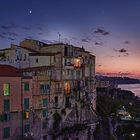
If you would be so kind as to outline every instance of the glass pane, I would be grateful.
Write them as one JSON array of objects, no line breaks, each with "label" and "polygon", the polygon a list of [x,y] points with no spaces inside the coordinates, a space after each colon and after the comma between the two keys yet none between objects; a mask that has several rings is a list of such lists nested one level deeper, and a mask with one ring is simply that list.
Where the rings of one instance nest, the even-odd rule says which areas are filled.
[{"label": "glass pane", "polygon": [[11,84],[7,83],[3,85],[4,96],[9,96],[10,92],[10,85]]}]

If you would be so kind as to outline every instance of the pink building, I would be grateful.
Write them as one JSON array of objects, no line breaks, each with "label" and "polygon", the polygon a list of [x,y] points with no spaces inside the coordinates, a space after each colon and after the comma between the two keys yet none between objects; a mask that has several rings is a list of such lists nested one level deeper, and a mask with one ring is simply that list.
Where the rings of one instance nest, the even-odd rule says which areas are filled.
[{"label": "pink building", "polygon": [[15,68],[11,66],[5,65],[0,65],[0,103],[0,140],[15,140],[19,138],[22,130],[21,111],[21,102],[22,98],[21,94],[22,90],[21,85],[21,77],[19,73],[18,74],[18,69]]}]

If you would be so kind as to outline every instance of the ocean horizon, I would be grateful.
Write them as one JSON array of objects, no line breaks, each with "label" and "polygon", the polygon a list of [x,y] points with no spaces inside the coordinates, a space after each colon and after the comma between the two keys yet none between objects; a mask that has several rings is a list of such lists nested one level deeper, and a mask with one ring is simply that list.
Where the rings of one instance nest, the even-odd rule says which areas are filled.
[{"label": "ocean horizon", "polygon": [[128,90],[132,91],[135,95],[140,97],[140,83],[138,84],[124,84],[118,85],[118,88],[121,88],[123,90]]}]

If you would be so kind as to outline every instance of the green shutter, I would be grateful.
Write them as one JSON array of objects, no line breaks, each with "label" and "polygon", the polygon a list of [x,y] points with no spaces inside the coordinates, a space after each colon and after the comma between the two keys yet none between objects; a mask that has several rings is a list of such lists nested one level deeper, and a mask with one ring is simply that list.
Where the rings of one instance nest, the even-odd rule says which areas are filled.
[{"label": "green shutter", "polygon": [[24,83],[24,91],[29,91],[29,83]]},{"label": "green shutter", "polygon": [[4,128],[3,131],[3,138],[5,139],[6,138],[10,138],[10,128],[8,127],[6,128]]},{"label": "green shutter", "polygon": [[47,107],[48,102],[47,99],[43,99],[43,107]]},{"label": "green shutter", "polygon": [[29,98],[25,98],[24,101],[24,110],[29,109]]},{"label": "green shutter", "polygon": [[4,99],[4,111],[10,111],[10,102],[7,98],[5,101]]},{"label": "green shutter", "polygon": [[42,114],[43,112],[43,118],[44,118],[48,116],[48,111],[47,110],[43,110]]}]

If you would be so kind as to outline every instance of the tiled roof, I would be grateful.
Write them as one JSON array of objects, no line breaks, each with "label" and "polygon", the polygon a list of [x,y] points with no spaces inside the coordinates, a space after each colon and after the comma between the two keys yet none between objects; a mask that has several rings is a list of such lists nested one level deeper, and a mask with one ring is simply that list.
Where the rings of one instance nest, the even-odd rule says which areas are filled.
[{"label": "tiled roof", "polygon": [[8,65],[0,65],[0,77],[20,77],[21,76],[19,72],[18,73],[18,69],[12,66]]}]

